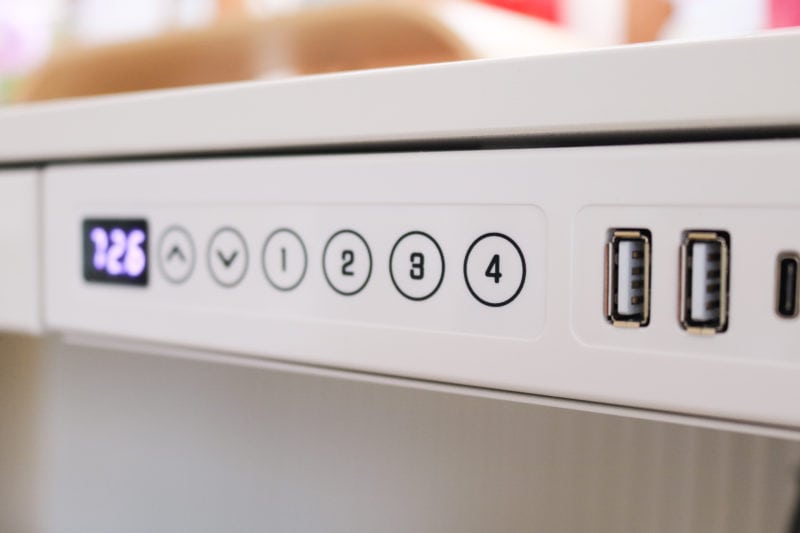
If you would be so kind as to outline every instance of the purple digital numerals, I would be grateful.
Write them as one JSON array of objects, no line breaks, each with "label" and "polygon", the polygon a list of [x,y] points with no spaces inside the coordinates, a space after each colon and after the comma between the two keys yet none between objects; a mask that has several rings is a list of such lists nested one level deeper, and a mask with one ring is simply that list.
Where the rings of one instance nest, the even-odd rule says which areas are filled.
[{"label": "purple digital numerals", "polygon": [[133,229],[127,232],[121,228],[115,227],[108,230],[102,227],[96,226],[89,231],[89,237],[94,246],[92,258],[92,264],[95,270],[106,273],[111,276],[124,276],[135,278],[141,275],[147,265],[147,259],[143,244],[146,239],[146,233],[140,229]]}]

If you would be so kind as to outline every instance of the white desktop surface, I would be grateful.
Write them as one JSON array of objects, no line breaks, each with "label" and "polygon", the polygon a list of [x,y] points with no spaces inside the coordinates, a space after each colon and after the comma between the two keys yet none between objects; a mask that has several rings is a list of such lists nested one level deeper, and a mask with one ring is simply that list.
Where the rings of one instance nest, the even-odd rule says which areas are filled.
[{"label": "white desktop surface", "polygon": [[427,141],[486,140],[501,137],[537,137],[551,143],[564,136],[615,133],[635,137],[636,133],[792,126],[800,124],[800,70],[793,67],[800,44],[800,31],[785,31],[743,38],[714,41],[639,45],[582,52],[500,60],[484,60],[316,76],[278,81],[260,81],[21,105],[0,110],[0,162],[39,162],[55,159],[296,148]]}]

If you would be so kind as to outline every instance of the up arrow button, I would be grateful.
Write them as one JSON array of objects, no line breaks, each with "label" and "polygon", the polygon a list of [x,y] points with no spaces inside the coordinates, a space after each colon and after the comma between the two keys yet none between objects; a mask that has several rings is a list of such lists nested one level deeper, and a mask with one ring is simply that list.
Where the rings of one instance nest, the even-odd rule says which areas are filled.
[{"label": "up arrow button", "polygon": [[170,283],[180,284],[188,280],[192,273],[195,262],[195,251],[194,244],[190,235],[185,229],[179,226],[170,226],[163,232],[159,242],[158,251],[158,262],[161,273]]},{"label": "up arrow button", "polygon": [[233,287],[240,283],[246,273],[248,262],[248,251],[244,238],[236,229],[229,227],[223,227],[212,236],[209,242],[207,252],[207,261],[211,276],[218,284],[224,287]]},{"label": "up arrow button", "polygon": [[176,258],[182,262],[186,262],[186,258],[179,244],[175,244],[171,249],[167,256],[166,261],[169,262]]}]

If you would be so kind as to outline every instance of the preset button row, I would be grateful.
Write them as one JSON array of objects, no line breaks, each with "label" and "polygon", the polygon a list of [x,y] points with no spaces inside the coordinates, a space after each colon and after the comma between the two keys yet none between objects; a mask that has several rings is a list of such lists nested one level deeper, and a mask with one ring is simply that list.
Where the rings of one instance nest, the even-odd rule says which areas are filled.
[{"label": "preset button row", "polygon": [[[463,273],[468,290],[474,298],[487,306],[498,307],[508,304],[518,296],[524,286],[526,274],[525,258],[519,246],[509,237],[500,233],[486,233],[473,241],[464,256]],[[432,297],[442,284],[445,273],[445,260],[441,248],[433,237],[423,231],[411,231],[398,238],[390,252],[389,267],[391,280],[397,291],[410,300],[421,301]],[[330,236],[324,247],[322,261],[324,278],[334,291],[345,296],[356,295],[366,287],[372,275],[373,259],[369,245],[358,232],[344,228]],[[266,280],[279,291],[291,291],[302,283],[308,268],[308,254],[302,238],[290,228],[281,228],[272,232],[265,241],[261,251],[261,264]],[[210,238],[206,252],[207,267],[214,281],[224,287],[235,287],[245,278],[249,262],[247,243],[240,232],[232,227],[221,227]],[[189,280],[195,265],[195,247],[189,232],[179,226],[169,226],[159,239],[158,260],[162,275],[170,282],[179,284]]]}]

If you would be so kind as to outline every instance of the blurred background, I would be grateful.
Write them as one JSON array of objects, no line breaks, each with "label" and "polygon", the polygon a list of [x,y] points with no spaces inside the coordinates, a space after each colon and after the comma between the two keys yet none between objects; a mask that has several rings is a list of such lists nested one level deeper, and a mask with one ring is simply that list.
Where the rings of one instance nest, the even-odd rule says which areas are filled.
[{"label": "blurred background", "polygon": [[688,39],[730,36],[800,25],[800,0],[360,0],[35,0],[0,0],[0,103],[40,100],[251,79],[276,78],[326,72],[493,57],[508,57],[668,39]]}]

